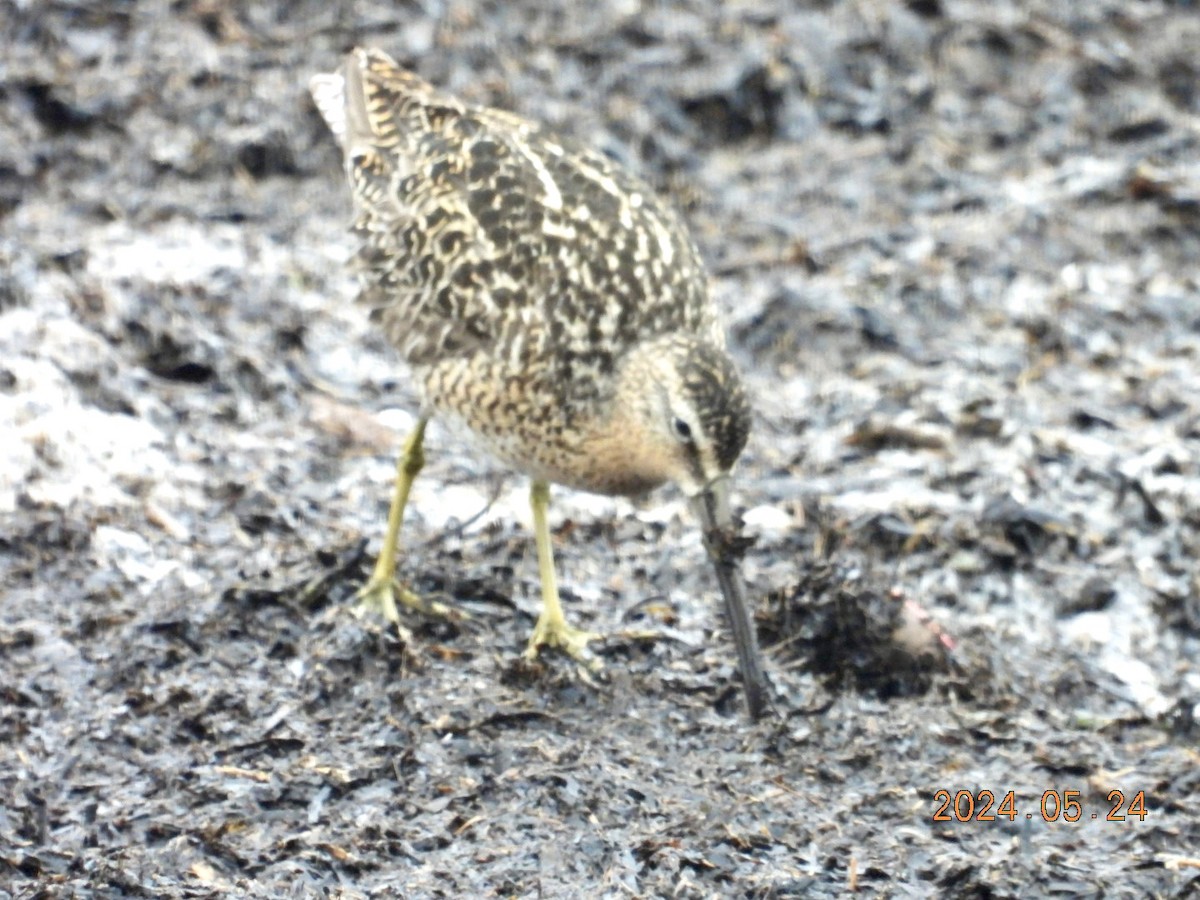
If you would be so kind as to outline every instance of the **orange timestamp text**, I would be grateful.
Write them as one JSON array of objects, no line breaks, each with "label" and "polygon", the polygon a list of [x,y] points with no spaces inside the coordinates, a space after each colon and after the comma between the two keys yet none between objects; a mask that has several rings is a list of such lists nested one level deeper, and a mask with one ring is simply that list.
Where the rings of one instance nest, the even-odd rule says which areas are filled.
[{"label": "orange timestamp text", "polygon": [[[1038,815],[1045,822],[1078,822],[1084,819],[1100,820],[1104,810],[1088,813],[1084,808],[1079,790],[1045,790],[1035,812],[1027,811],[1023,814],[1019,811],[1014,791],[1010,790],[1001,797],[998,805],[995,793],[987,789],[950,791],[941,788],[934,793],[934,802],[938,805],[933,815],[933,822],[988,822],[1006,819],[1011,822],[1021,818],[1029,820]],[[1118,822],[1135,819],[1143,822],[1148,814],[1144,791],[1139,791],[1127,801],[1125,793],[1119,790],[1111,790],[1106,797],[1110,805],[1103,817],[1103,821]]]}]

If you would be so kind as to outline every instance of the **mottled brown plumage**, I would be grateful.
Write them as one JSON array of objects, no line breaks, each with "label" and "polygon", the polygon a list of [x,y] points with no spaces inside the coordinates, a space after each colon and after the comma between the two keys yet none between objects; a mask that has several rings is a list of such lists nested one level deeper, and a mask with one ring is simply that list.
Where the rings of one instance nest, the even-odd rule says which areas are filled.
[{"label": "mottled brown plumage", "polygon": [[[504,462],[534,478],[536,520],[538,487],[550,482],[603,494],[637,494],[672,480],[695,497],[726,476],[747,442],[750,409],[708,294],[703,266],[682,222],[644,183],[607,158],[511,113],[465,104],[400,68],[379,50],[355,50],[338,73],[313,79],[313,97],[343,150],[355,207],[362,300],[411,367],[423,398],[423,417],[437,413],[463,422]],[[406,463],[414,475],[420,459]]]}]

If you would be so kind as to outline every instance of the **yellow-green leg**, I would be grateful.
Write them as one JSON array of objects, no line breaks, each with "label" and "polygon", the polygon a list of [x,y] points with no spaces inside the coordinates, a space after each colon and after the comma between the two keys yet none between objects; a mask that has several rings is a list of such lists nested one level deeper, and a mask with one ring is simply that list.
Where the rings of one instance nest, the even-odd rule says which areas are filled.
[{"label": "yellow-green leg", "polygon": [[529,642],[525,657],[530,660],[535,659],[541,646],[559,647],[576,659],[596,669],[599,661],[586,652],[586,644],[599,635],[571,627],[566,622],[559,599],[547,513],[549,502],[549,485],[544,481],[536,480],[531,485],[530,500],[532,509],[542,595],[542,609]]},{"label": "yellow-green leg", "polygon": [[397,599],[404,605],[411,608],[427,610],[429,606],[416,595],[394,583],[398,539],[412,483],[424,464],[423,439],[427,418],[421,417],[407,440],[397,462],[397,468],[384,543],[370,579],[355,595],[359,603],[357,611],[360,615],[371,612],[382,614],[389,621],[398,623],[400,619],[396,603]]}]

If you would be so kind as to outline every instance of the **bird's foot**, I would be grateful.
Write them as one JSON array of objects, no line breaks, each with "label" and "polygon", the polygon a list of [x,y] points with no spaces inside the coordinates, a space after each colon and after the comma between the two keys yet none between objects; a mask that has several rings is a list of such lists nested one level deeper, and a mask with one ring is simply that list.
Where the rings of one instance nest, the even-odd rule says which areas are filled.
[{"label": "bird's foot", "polygon": [[550,617],[543,615],[539,616],[524,656],[527,661],[534,661],[538,656],[540,648],[544,646],[561,649],[592,672],[599,672],[603,667],[601,661],[587,649],[588,643],[601,637],[596,633],[574,628],[561,619]]},{"label": "bird's foot", "polygon": [[375,575],[357,591],[353,598],[358,601],[352,612],[360,618],[370,615],[379,615],[403,630],[399,610],[400,606],[434,617],[455,620],[467,618],[466,614],[441,602],[424,597],[398,584],[393,578]]}]

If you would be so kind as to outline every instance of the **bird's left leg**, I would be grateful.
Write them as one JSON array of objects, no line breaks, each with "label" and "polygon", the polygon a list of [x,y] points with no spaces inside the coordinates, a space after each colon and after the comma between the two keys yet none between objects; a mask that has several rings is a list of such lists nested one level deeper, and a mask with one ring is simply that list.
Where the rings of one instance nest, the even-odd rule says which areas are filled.
[{"label": "bird's left leg", "polygon": [[405,587],[394,584],[399,535],[412,483],[424,465],[423,440],[427,418],[421,417],[411,433],[398,460],[386,533],[381,551],[370,579],[355,595],[359,603],[357,610],[360,614],[371,612],[382,614],[387,620],[399,624],[400,619],[396,601],[407,607],[450,617],[450,610],[442,604],[425,600]]}]

